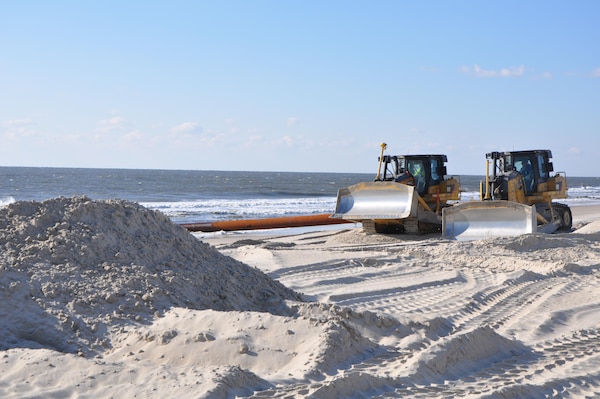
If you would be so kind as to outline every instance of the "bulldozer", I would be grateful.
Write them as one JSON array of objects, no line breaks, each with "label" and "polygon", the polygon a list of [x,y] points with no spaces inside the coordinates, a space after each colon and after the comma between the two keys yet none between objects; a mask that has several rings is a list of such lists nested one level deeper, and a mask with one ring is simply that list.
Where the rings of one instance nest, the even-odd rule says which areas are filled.
[{"label": "bulldozer", "polygon": [[360,183],[338,190],[335,212],[330,217],[362,223],[363,230],[370,233],[383,233],[392,234],[399,233],[420,234],[440,232],[442,225],[441,221],[442,209],[447,206],[449,201],[458,201],[460,197],[460,185],[458,179],[451,177],[446,177],[447,171],[445,164],[447,160],[446,155],[383,155],[388,145],[381,142],[381,153],[378,159],[378,170],[374,181]]},{"label": "bulldozer", "polygon": [[567,181],[565,172],[558,172],[553,175],[552,154],[550,150],[530,150],[524,151],[493,152],[486,154],[486,170],[485,181],[480,182],[480,200],[460,203],[442,210],[442,235],[447,238],[461,240],[470,240],[496,236],[513,236],[537,232],[552,233],[558,230],[570,230],[572,226],[572,216],[570,208],[565,204],[553,200],[567,198]]}]

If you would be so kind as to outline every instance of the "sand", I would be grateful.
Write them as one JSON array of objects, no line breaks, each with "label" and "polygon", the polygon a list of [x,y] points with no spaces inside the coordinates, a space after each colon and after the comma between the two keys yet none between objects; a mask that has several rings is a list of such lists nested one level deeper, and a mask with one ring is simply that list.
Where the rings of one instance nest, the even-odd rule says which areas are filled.
[{"label": "sand", "polygon": [[597,397],[600,391],[600,207],[573,206],[574,231],[550,235],[539,234],[465,242],[447,241],[436,235],[418,236],[369,235],[352,226],[318,230],[276,230],[252,233],[190,234],[159,213],[125,201],[94,201],[83,197],[11,204],[0,211],[0,397],[164,398],[303,397],[307,398],[430,397],[516,398],[529,397]]}]

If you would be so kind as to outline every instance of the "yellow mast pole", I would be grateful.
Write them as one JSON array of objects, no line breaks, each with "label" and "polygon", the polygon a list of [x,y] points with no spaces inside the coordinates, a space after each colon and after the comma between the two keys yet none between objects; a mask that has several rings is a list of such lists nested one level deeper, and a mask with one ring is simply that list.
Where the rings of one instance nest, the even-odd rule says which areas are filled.
[{"label": "yellow mast pole", "polygon": [[377,173],[376,177],[376,181],[380,180],[381,166],[382,166],[384,150],[386,149],[387,145],[387,144],[383,142],[379,145],[381,146],[381,151],[379,159],[379,164]]},{"label": "yellow mast pole", "polygon": [[[490,197],[489,188],[489,160],[486,159],[486,168],[485,185],[486,183],[485,191],[485,195],[484,199],[487,200],[488,200],[492,197]],[[481,197],[481,192],[480,195]]]}]

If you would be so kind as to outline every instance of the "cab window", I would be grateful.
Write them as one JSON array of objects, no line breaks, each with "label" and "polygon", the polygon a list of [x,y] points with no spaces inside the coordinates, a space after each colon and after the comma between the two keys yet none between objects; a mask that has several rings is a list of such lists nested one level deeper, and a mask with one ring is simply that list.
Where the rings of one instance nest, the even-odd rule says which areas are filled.
[{"label": "cab window", "polygon": [[545,166],[545,160],[543,155],[538,153],[537,157],[538,165],[539,174],[540,172],[540,177],[544,178],[548,178],[549,176],[549,172]]},{"label": "cab window", "polygon": [[426,179],[425,171],[423,162],[420,160],[408,160],[408,170],[413,177],[415,181],[415,186],[418,192],[422,194],[425,189],[427,184]]},{"label": "cab window", "polygon": [[437,159],[432,159],[430,160],[431,172],[431,180],[436,183],[442,180],[440,174],[439,176],[438,168],[439,164]]}]

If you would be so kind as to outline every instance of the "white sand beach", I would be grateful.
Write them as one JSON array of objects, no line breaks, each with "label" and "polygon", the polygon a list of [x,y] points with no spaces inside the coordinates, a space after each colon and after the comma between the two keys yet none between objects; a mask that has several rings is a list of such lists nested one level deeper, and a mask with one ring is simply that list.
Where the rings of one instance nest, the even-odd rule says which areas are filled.
[{"label": "white sand beach", "polygon": [[171,223],[164,215],[124,201],[91,201],[83,197],[11,204],[0,211],[0,398],[126,398],[231,398],[235,397],[344,398],[390,397],[447,398],[599,397],[600,389],[600,206],[573,206],[574,231],[549,235],[538,234],[466,242],[448,241],[436,235],[414,236],[367,234],[352,225],[340,228],[298,232],[280,231],[194,235]]}]

